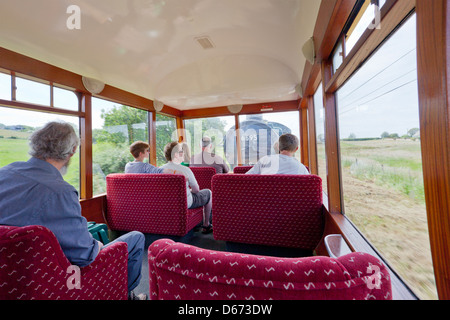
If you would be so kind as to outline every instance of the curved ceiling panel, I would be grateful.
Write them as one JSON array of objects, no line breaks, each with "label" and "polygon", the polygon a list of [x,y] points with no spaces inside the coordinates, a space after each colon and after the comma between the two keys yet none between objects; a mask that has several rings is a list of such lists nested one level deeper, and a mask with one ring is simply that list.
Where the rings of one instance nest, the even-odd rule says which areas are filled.
[{"label": "curved ceiling panel", "polygon": [[295,87],[298,81],[297,74],[290,68],[278,60],[269,57],[249,55],[225,55],[208,58],[179,68],[160,80],[155,90],[155,98],[162,101],[167,105],[182,109],[187,109],[231,105],[229,104],[267,102],[268,98],[280,101],[297,99],[295,92]]}]

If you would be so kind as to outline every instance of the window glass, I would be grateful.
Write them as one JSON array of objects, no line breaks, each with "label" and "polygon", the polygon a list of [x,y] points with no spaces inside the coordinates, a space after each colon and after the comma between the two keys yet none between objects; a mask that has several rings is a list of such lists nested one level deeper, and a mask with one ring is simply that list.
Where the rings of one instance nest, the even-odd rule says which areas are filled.
[{"label": "window glass", "polygon": [[[243,164],[248,165],[253,165],[261,158],[266,155],[275,153],[274,145],[278,140],[279,136],[285,133],[290,133],[296,135],[300,141],[299,128],[299,115],[298,111],[292,111],[290,112],[284,112],[260,114],[244,115],[239,116],[241,148],[241,155]],[[300,162],[300,151],[301,147],[297,151],[295,156]]]},{"label": "window glass", "polygon": [[18,101],[47,106],[50,106],[50,86],[46,84],[41,83],[18,77],[16,77],[16,100]]},{"label": "window glass", "polygon": [[325,132],[324,128],[325,122],[323,102],[323,91],[322,84],[320,84],[313,97],[314,101],[315,118],[316,138],[317,153],[318,169],[318,174],[322,179],[322,185],[323,191],[327,193],[327,173],[326,164],[325,141]]},{"label": "window glass", "polygon": [[336,71],[340,66],[343,62],[344,56],[344,50],[342,45],[342,41],[340,41],[337,46],[333,54],[332,60],[333,68],[333,72],[337,72]]},{"label": "window glass", "polygon": [[235,116],[223,116],[221,117],[214,117],[194,119],[185,120],[184,122],[186,131],[186,139],[192,156],[201,152],[201,140],[203,136],[207,136],[211,138],[214,148],[213,152],[224,159],[224,160],[230,167],[230,172],[234,166],[228,161],[234,159],[235,155]]},{"label": "window glass", "polygon": [[129,150],[130,145],[134,142],[140,140],[148,143],[148,115],[147,111],[126,106],[97,98],[92,98],[92,105],[93,151],[93,189],[94,195],[106,192],[106,176],[111,173],[123,173],[126,163],[134,160]]},{"label": "window glass", "polygon": [[1,73],[0,74],[0,99],[9,100],[11,100],[11,76],[7,74]]},{"label": "window glass", "polygon": [[174,141],[178,141],[178,138],[176,122],[176,118],[156,113],[156,154],[157,166],[160,166],[168,162],[167,161],[164,155],[164,148],[167,143]]},{"label": "window glass", "polygon": [[[53,121],[64,121],[72,124],[78,134],[79,132],[79,120],[77,117],[65,116],[39,112],[0,107],[0,168],[10,163],[18,161],[27,161],[30,157],[28,153],[29,149],[29,138],[32,133],[43,126],[48,122]],[[71,184],[79,191],[80,179],[79,148],[72,158],[67,172],[63,177],[65,181]]]},{"label": "window glass", "polygon": [[366,0],[363,6],[362,6],[360,14],[356,18],[354,22],[347,33],[346,38],[346,42],[345,47],[346,55],[350,52],[356,43],[362,35],[368,28],[370,29],[381,28],[380,19],[380,10],[387,0],[378,0],[378,4],[371,0]]},{"label": "window glass", "polygon": [[60,108],[74,111],[78,111],[78,98],[74,92],[72,91],[60,88],[54,86],[53,89],[53,106],[57,108]]},{"label": "window glass", "polygon": [[415,16],[411,16],[368,60],[337,93],[339,121],[342,173],[345,213],[362,232],[387,261],[422,299],[436,299],[436,293],[429,241],[424,193],[420,139],[418,105]]}]

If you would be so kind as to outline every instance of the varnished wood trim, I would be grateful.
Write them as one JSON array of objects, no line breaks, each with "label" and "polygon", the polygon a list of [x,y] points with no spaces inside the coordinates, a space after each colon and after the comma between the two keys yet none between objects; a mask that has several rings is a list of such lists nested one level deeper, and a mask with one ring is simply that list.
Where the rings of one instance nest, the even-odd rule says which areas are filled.
[{"label": "varnished wood trim", "polygon": [[323,97],[323,101],[325,117],[325,145],[326,155],[328,199],[329,199],[329,208],[331,213],[343,213],[343,201],[340,160],[340,147],[338,123],[337,108],[335,94],[325,92],[325,87],[332,75],[332,60],[327,60],[322,62]]},{"label": "varnished wood trim", "polygon": [[[287,101],[273,102],[263,103],[249,104],[243,105],[243,107],[239,114],[269,113],[287,111],[295,111],[299,109],[299,100],[293,100],[291,101]],[[199,118],[221,116],[229,116],[234,114],[229,111],[227,107],[217,107],[213,108],[204,108],[200,109],[184,110],[182,113],[182,119]]]},{"label": "varnished wood trim", "polygon": [[93,170],[92,127],[92,96],[89,94],[81,94],[81,109],[84,114],[84,117],[80,117],[80,141],[81,139],[80,148],[80,195],[81,199],[87,199],[93,197]]},{"label": "varnished wood trim", "polygon": [[9,107],[17,109],[22,109],[26,110],[43,112],[64,115],[75,116],[80,117],[85,116],[83,112],[69,110],[40,105],[22,102],[17,101],[13,101],[0,99],[0,106]]},{"label": "varnished wood trim", "polygon": [[157,157],[156,152],[156,112],[149,112],[149,131],[150,135],[149,135],[150,155],[149,161],[152,165],[156,166],[157,160],[156,162]]},{"label": "varnished wood trim", "polygon": [[437,289],[439,298],[446,300],[450,299],[450,179],[450,85],[450,6],[448,0],[417,0],[417,54],[420,130],[424,184],[430,242]]},{"label": "varnished wood trim", "polygon": [[325,92],[335,92],[361,65],[373,52],[398,26],[414,9],[415,4],[415,0],[388,0],[384,6],[382,7],[380,12],[381,18],[380,28],[366,29],[349,54],[345,57],[343,62],[325,87]]},{"label": "varnished wood trim", "polygon": [[106,194],[102,194],[96,196],[89,199],[84,199],[80,200],[81,210],[82,216],[86,218],[89,221],[93,221],[97,223],[106,223],[105,217],[104,215],[106,212],[107,207],[106,202]]},{"label": "varnished wood trim", "polygon": [[309,138],[308,142],[309,146],[309,163],[310,173],[318,175],[318,165],[317,154],[316,133],[315,118],[314,105],[314,101],[313,96],[308,96],[308,116],[309,134]]},{"label": "varnished wood trim", "polygon": [[309,154],[308,132],[308,109],[304,108],[300,110],[299,115],[300,119],[301,145],[301,162],[306,166],[310,167]]}]

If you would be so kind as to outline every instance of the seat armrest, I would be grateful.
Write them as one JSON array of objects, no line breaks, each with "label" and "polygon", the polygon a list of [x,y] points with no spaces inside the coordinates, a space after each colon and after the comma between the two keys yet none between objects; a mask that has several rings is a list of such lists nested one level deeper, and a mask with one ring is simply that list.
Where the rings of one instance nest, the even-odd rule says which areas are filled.
[{"label": "seat armrest", "polygon": [[352,251],[345,241],[341,234],[331,234],[326,236],[324,240],[327,251],[330,257],[335,258],[337,258],[343,256],[352,252]]}]

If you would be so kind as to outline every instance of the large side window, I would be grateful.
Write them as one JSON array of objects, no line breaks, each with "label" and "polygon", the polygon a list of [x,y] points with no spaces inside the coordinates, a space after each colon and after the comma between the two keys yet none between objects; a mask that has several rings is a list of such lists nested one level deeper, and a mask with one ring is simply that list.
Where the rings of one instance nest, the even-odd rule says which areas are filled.
[{"label": "large side window", "polygon": [[[29,138],[32,133],[43,126],[48,122],[53,121],[64,121],[70,123],[74,128],[77,133],[79,133],[79,121],[78,117],[58,115],[33,111],[22,110],[4,107],[0,107],[0,168],[10,163],[18,161],[26,161],[30,158],[29,151]],[[72,158],[67,172],[63,177],[65,181],[71,184],[79,191],[80,181],[80,161],[79,152],[76,152]],[[33,96],[25,98],[32,101]]]},{"label": "large side window", "polygon": [[422,299],[435,299],[436,295],[427,224],[423,182],[418,107],[417,72],[416,67],[415,16],[412,16],[395,32],[337,92],[337,100],[339,121],[344,207],[345,214],[362,232],[387,261]]},{"label": "large side window", "polygon": [[123,173],[126,163],[133,160],[133,158],[129,151],[130,144],[138,140],[148,142],[148,112],[144,110],[122,105],[98,98],[92,98],[92,107],[93,149],[93,190],[94,195],[106,192],[106,176],[111,173]]}]

